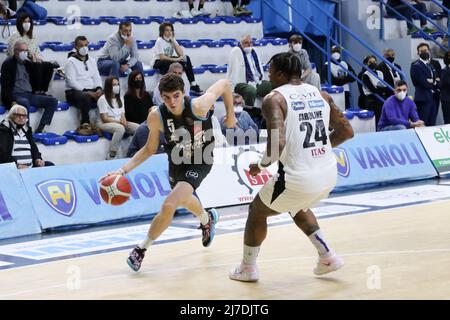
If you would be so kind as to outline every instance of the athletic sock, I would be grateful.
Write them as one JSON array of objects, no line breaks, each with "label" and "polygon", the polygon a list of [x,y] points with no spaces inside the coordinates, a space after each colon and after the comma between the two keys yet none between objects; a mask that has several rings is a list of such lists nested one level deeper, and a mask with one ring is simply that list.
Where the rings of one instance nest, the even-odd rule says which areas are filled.
[{"label": "athletic sock", "polygon": [[324,256],[331,251],[330,250],[330,249],[326,243],[322,234],[321,230],[319,229],[310,235],[309,238],[312,243],[316,248],[319,254],[319,256],[323,257]]},{"label": "athletic sock", "polygon": [[150,239],[147,234],[145,239],[139,246],[139,248],[144,249],[148,249],[152,244],[154,240]]},{"label": "athletic sock", "polygon": [[260,250],[260,246],[255,247],[251,247],[244,244],[244,251],[243,260],[244,264],[254,265],[256,264],[256,260],[258,256]]},{"label": "athletic sock", "polygon": [[203,226],[207,225],[209,221],[209,215],[207,211],[206,213],[205,209],[202,214],[199,216],[198,217],[200,221]]}]

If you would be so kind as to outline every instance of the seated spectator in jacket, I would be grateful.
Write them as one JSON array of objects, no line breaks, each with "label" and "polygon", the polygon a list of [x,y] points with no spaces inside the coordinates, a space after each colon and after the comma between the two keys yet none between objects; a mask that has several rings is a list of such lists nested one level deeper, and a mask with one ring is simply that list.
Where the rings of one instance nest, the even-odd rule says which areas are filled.
[{"label": "seated spectator in jacket", "polygon": [[444,124],[450,124],[450,51],[445,52],[444,59],[443,59],[445,66],[441,73],[441,78],[440,85],[441,91],[442,113],[443,111]]},{"label": "seated spectator in jacket", "polygon": [[104,94],[99,98],[98,103],[100,118],[97,124],[100,129],[109,133],[113,134],[108,154],[106,158],[108,160],[115,159],[120,146],[120,144],[125,133],[134,134],[139,125],[136,123],[127,121],[125,116],[124,103],[120,95],[120,88],[119,79],[116,77],[108,77],[105,81],[104,90]]},{"label": "seated spectator in jacket", "polygon": [[137,70],[135,70],[128,76],[128,90],[124,96],[125,110],[125,116],[127,120],[136,123],[141,123],[147,120],[149,110],[152,106],[152,97],[149,92],[146,91],[144,74]]},{"label": "seated spectator in jacket", "polygon": [[288,52],[295,54],[300,60],[302,66],[302,70],[301,79],[304,82],[314,86],[321,92],[321,83],[319,74],[312,69],[312,65],[307,51],[302,48],[303,39],[300,35],[294,34],[289,39],[289,48]]},{"label": "seated spectator in jacket", "polygon": [[190,91],[197,95],[204,94],[196,82],[190,57],[184,54],[183,50],[175,38],[174,27],[172,23],[168,22],[160,23],[159,30],[159,36],[157,39],[154,49],[154,64],[153,68],[158,69],[162,75],[165,75],[168,71],[171,64],[178,61],[183,67],[190,84]]},{"label": "seated spectator in jacket", "polygon": [[143,73],[143,66],[141,61],[139,61],[139,55],[136,41],[132,35],[132,26],[131,22],[121,22],[119,25],[119,30],[108,37],[107,41],[97,56],[98,69],[101,75],[112,76],[118,77],[123,74],[128,74],[135,70],[138,70]]},{"label": "seated spectator in jacket", "polygon": [[[331,85],[336,86],[343,86],[345,95],[345,107],[347,108],[351,107],[350,96],[350,83],[352,83],[356,80],[350,75],[356,76],[355,72],[351,65],[346,61],[342,60],[341,49],[337,46],[331,46],[331,57],[339,63],[337,63],[331,59],[330,71],[331,75]],[[327,82],[328,82],[328,60],[322,69],[321,80]]]},{"label": "seated spectator in jacket", "polygon": [[420,43],[417,47],[417,52],[419,59],[412,63],[410,70],[411,79],[415,87],[415,91],[414,102],[416,103],[418,112],[420,119],[424,121],[426,126],[435,126],[438,112],[440,97],[440,84],[441,68],[439,62],[431,58],[429,45],[426,43]]},{"label": "seated spectator in jacket", "polygon": [[249,35],[245,35],[241,39],[239,46],[233,48],[230,53],[228,63],[227,77],[230,81],[234,89],[234,92],[240,94],[244,99],[245,105],[245,109],[256,123],[261,127],[261,110],[258,108],[254,108],[256,98],[258,97],[262,98],[272,90],[271,82],[264,79],[264,71],[262,65],[262,61],[255,49],[253,47],[253,43],[252,39]]},{"label": "seated spectator in jacket", "polygon": [[382,131],[400,130],[424,126],[424,122],[420,120],[416,110],[416,105],[408,96],[407,85],[404,80],[399,80],[395,86],[395,94],[387,99],[383,105],[381,117],[378,123],[377,130]]},{"label": "seated spectator in jacket", "polygon": [[[375,56],[371,55],[364,58],[363,63],[367,66],[367,70],[362,74],[362,78],[363,85],[362,87],[365,98],[365,108],[375,112],[376,124],[380,118],[383,102],[380,98],[384,99],[391,91],[387,88],[383,82],[383,72],[376,70],[377,66],[377,61]],[[376,73],[377,77],[374,75]],[[380,97],[378,99],[377,95]]]},{"label": "seated spectator in jacket", "polygon": [[91,126],[90,123],[89,111],[97,106],[97,101],[103,94],[101,79],[97,66],[96,60],[88,54],[89,51],[88,46],[89,42],[85,36],[77,36],[73,45],[75,50],[68,59],[65,68],[66,98],[69,103],[77,108],[81,110],[81,116],[80,125],[86,128]]},{"label": "seated spectator in jacket", "polygon": [[[178,75],[183,78],[184,73],[183,70],[183,66],[179,63],[175,62],[170,65],[168,72],[170,74],[174,74]],[[160,106],[163,102],[159,89],[159,82],[158,82],[153,92],[153,105],[158,106]],[[185,83],[184,88],[184,92],[185,96],[189,96],[189,92],[190,88],[188,82],[183,82]]]},{"label": "seated spectator in jacket", "polygon": [[[383,80],[393,88],[395,88],[396,81],[403,80],[401,74],[384,61],[382,61],[378,64],[377,69],[383,73]],[[395,63],[394,64],[395,58],[395,51],[391,48],[384,50],[383,54],[384,58],[394,65],[397,69],[402,70],[401,66]],[[384,97],[387,98],[395,94],[394,90],[393,92],[386,91],[387,96]]]},{"label": "seated spectator in jacket", "polygon": [[0,163],[7,163],[14,162],[18,169],[24,169],[32,167],[41,167],[54,165],[53,163],[43,160],[36,144],[33,139],[32,130],[27,124],[28,116],[27,109],[23,106],[17,104],[12,106],[4,120],[0,124]]},{"label": "seated spectator in jacket", "polygon": [[[140,124],[135,133],[129,146],[127,153],[127,157],[132,157],[143,147],[144,147],[147,142],[150,130],[148,126],[147,121],[145,121]],[[161,131],[160,136],[160,142],[159,147],[156,153],[164,153],[164,151],[163,146],[165,142],[165,138],[163,133]]]},{"label": "seated spectator in jacket", "polygon": [[424,33],[432,33],[436,32],[436,29],[427,27],[427,19],[423,16],[427,14],[427,9],[425,3],[421,0],[388,0],[387,4],[393,8],[393,11],[390,7],[386,7],[386,11],[389,16],[393,16],[402,18],[406,18],[408,29],[407,35],[409,35],[418,31],[418,29],[412,24],[413,17],[417,12],[410,7],[412,6],[423,15],[419,15],[420,27]]},{"label": "seated spectator in jacket", "polygon": [[244,104],[244,100],[242,96],[238,94],[234,94],[233,100],[234,104],[234,109],[237,122],[234,129],[230,129],[225,126],[225,116],[221,117],[219,121],[221,126],[221,130],[223,134],[226,138],[229,145],[253,144],[258,142],[259,128],[247,112],[243,110]]},{"label": "seated spectator in jacket", "polygon": [[28,110],[31,105],[40,108],[44,108],[44,112],[36,131],[38,133],[43,131],[46,125],[50,125],[55,111],[59,101],[50,95],[45,95],[35,94],[35,84],[30,76],[34,71],[34,63],[30,61],[31,57],[29,54],[27,44],[19,39],[14,46],[14,55],[6,59],[3,63],[1,69],[1,92],[3,103],[8,110],[13,104],[19,104],[25,106]]}]

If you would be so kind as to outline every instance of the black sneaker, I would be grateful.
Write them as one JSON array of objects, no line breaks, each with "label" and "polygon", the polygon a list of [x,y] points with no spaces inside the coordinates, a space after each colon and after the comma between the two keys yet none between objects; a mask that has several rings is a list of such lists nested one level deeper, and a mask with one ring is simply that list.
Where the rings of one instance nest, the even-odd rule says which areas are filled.
[{"label": "black sneaker", "polygon": [[190,88],[191,93],[193,93],[193,94],[198,96],[203,94],[204,93],[200,88],[198,85],[191,85]]},{"label": "black sneaker", "polygon": [[136,273],[140,268],[145,255],[146,249],[142,249],[137,246],[131,251],[131,252],[127,260],[127,263],[131,269],[133,269]]},{"label": "black sneaker", "polygon": [[219,215],[215,209],[210,209],[209,211],[208,209],[209,221],[204,227],[201,223],[199,229],[203,230],[202,231],[202,243],[204,247],[206,247],[210,246],[215,235],[215,226],[219,219]]}]

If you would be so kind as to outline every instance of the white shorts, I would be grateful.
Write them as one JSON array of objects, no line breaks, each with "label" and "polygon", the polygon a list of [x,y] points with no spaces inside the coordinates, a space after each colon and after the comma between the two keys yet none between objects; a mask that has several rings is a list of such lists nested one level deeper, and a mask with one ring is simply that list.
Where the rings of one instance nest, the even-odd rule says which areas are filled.
[{"label": "white shorts", "polygon": [[279,175],[276,174],[262,187],[258,194],[263,203],[269,208],[280,213],[287,212],[293,217],[301,210],[305,211],[310,208],[321,200],[328,197],[333,188],[328,188],[322,191],[311,193],[300,192],[297,190],[287,188],[284,180],[278,179]]}]

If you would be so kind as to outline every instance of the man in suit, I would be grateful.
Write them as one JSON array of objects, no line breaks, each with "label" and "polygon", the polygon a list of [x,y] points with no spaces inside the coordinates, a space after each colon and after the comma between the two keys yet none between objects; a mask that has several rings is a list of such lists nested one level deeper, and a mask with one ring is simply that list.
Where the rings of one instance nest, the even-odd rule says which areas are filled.
[{"label": "man in suit", "polygon": [[[384,81],[388,83],[392,88],[396,88],[395,87],[396,82],[400,80],[404,80],[401,75],[396,69],[391,67],[389,64],[384,61],[382,61],[378,64],[377,69],[383,73],[383,77]],[[394,64],[395,58],[395,51],[391,48],[384,50],[383,54],[385,59],[395,66],[397,69],[402,70],[401,66],[395,63]],[[383,97],[386,99],[395,94],[394,90],[393,92],[386,90],[387,96]]]},{"label": "man in suit", "polygon": [[410,72],[412,81],[415,87],[415,94],[414,101],[417,106],[420,119],[424,121],[426,126],[435,126],[438,111],[439,103],[440,69],[438,70],[435,62],[432,62],[429,45],[426,43],[420,43],[417,48],[419,59],[412,63]]}]

